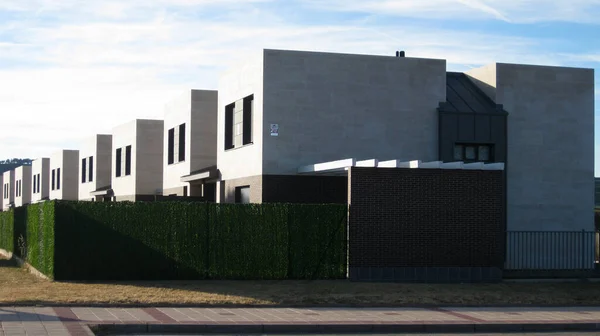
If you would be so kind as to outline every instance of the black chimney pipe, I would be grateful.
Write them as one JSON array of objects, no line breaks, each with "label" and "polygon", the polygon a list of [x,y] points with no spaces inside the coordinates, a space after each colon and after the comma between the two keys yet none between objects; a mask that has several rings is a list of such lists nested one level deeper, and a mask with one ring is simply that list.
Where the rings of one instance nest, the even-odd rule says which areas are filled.
[{"label": "black chimney pipe", "polygon": [[405,57],[405,51],[396,51],[396,57]]}]

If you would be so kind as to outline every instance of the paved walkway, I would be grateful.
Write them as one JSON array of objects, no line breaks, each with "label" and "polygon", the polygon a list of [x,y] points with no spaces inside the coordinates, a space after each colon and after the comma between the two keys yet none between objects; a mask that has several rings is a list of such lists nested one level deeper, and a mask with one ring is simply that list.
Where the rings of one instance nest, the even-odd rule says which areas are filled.
[{"label": "paved walkway", "polygon": [[365,309],[343,308],[176,308],[93,308],[71,307],[0,307],[1,335],[93,335],[89,327],[121,332],[139,333],[150,332],[158,333],[181,332],[207,333],[214,332],[269,333],[288,332],[340,332],[344,331],[399,332],[424,332],[513,331],[530,330],[534,331],[553,330],[600,330],[600,307],[586,308],[439,308],[431,309],[409,308],[375,308]]}]

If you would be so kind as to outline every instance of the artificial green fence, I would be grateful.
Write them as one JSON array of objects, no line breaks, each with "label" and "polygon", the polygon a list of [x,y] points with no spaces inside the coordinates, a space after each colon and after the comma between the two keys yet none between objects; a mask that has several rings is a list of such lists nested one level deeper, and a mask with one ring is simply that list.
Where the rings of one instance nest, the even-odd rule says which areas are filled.
[{"label": "artificial green fence", "polygon": [[346,278],[346,226],[347,206],[341,205],[266,204],[254,205],[169,202],[146,203],[142,202],[61,202],[37,204],[15,209],[15,249],[19,249],[19,236],[25,237],[25,257],[34,267],[55,280],[130,280],[205,279],[319,279]]},{"label": "artificial green fence", "polygon": [[8,210],[10,211],[0,212],[0,248],[8,252],[14,252],[14,214],[13,210]]}]

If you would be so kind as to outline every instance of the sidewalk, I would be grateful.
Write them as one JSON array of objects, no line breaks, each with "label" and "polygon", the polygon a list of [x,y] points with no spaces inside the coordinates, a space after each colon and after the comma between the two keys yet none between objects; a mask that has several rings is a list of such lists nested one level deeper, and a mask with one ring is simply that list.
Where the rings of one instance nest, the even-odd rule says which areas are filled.
[{"label": "sidewalk", "polygon": [[95,335],[91,330],[124,333],[175,333],[182,332],[205,333],[225,332],[240,333],[271,333],[294,332],[308,333],[359,332],[450,332],[539,331],[590,330],[600,330],[600,307],[564,308],[438,308],[431,309],[411,308],[313,308],[148,308],[11,307],[0,307],[1,335]]}]

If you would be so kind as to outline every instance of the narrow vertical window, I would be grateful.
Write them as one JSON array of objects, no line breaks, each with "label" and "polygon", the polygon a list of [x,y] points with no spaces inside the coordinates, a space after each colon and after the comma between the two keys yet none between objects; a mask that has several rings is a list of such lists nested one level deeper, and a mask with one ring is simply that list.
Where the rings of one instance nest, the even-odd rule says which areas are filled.
[{"label": "narrow vertical window", "polygon": [[185,124],[181,124],[179,127],[179,137],[178,146],[179,144],[178,153],[178,161],[180,162],[185,161],[185,139],[186,135]]},{"label": "narrow vertical window", "polygon": [[55,190],[55,180],[56,182],[55,176],[56,170],[54,169],[52,170],[51,185],[51,189],[54,190]]},{"label": "narrow vertical window", "polygon": [[88,180],[89,182],[93,182],[94,176],[93,178],[94,172],[94,160],[93,156],[90,156],[89,159],[89,176]]},{"label": "narrow vertical window", "polygon": [[57,168],[57,181],[56,185],[57,185],[56,189],[59,190],[61,189],[61,168]]},{"label": "narrow vertical window", "polygon": [[83,158],[81,164],[81,182],[84,183],[86,182],[87,172],[86,170],[87,166],[87,162],[86,158]]},{"label": "narrow vertical window", "polygon": [[122,164],[121,160],[122,156],[122,148],[117,148],[116,151],[115,159],[116,163],[115,171],[116,177],[120,177],[121,175],[121,170]]},{"label": "narrow vertical window", "polygon": [[243,145],[252,143],[252,121],[253,111],[254,99],[253,95],[245,98],[243,104]]},{"label": "narrow vertical window", "polygon": [[131,145],[130,145],[126,147],[125,162],[125,175],[128,176],[131,174]]},{"label": "narrow vertical window", "polygon": [[168,134],[168,164],[173,164],[174,162],[174,129],[169,129]]},{"label": "narrow vertical window", "polygon": [[35,195],[37,188],[37,179],[36,175],[34,175],[33,180],[33,192]]},{"label": "narrow vertical window", "polygon": [[225,135],[225,150],[231,149],[234,148],[233,137],[234,134],[233,129],[234,125],[233,118],[235,104],[230,104],[225,107],[225,131],[224,129]]}]

